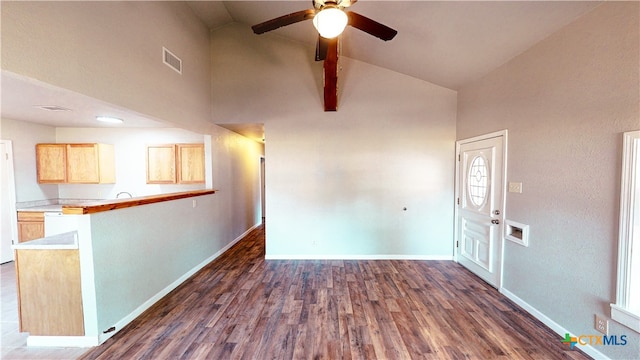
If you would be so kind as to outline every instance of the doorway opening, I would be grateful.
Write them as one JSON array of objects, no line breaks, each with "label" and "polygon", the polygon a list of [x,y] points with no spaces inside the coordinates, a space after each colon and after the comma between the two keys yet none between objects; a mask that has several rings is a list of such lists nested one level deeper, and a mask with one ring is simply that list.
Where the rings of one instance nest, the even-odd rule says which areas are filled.
[{"label": "doorway opening", "polygon": [[260,188],[261,194],[260,198],[261,204],[261,211],[262,223],[264,224],[266,220],[266,198],[265,194],[266,190],[265,177],[265,158],[264,156],[260,156]]},{"label": "doorway opening", "polygon": [[11,141],[5,140],[0,140],[0,186],[1,188],[0,195],[0,264],[12,261],[14,260],[14,253],[12,247],[15,240],[17,243],[17,224],[16,201],[13,161],[12,145]]}]

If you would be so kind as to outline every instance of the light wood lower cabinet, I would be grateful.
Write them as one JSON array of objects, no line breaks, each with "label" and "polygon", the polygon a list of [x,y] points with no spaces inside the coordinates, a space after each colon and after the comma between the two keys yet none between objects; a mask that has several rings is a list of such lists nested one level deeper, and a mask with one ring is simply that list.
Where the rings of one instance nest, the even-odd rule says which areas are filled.
[{"label": "light wood lower cabinet", "polygon": [[84,336],[84,325],[80,275],[80,268],[79,253],[77,249],[17,249],[16,254],[16,266],[18,287],[20,331],[29,333],[36,336]]},{"label": "light wood lower cabinet", "polygon": [[23,211],[17,213],[18,227],[18,242],[23,242],[41,238],[44,237],[44,212],[21,212]]}]

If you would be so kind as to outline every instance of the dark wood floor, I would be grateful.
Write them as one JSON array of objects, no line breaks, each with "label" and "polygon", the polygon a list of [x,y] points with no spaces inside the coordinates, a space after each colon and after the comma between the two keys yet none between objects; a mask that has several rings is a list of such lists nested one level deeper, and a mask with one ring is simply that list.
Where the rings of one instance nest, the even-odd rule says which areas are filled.
[{"label": "dark wood floor", "polygon": [[559,336],[465,269],[451,261],[286,261],[264,260],[264,230],[262,226],[187,281],[102,345],[82,355],[81,359],[408,359],[489,359],[493,358],[514,359],[584,359],[589,358],[577,350],[569,350]]}]

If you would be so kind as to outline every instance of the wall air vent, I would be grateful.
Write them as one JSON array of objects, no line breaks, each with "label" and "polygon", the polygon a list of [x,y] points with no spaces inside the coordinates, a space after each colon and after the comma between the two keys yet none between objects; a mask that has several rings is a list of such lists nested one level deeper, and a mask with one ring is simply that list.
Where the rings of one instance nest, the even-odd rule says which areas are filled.
[{"label": "wall air vent", "polygon": [[35,105],[35,107],[48,111],[61,112],[67,111],[71,111],[71,109],[70,109],[55,105]]},{"label": "wall air vent", "polygon": [[182,74],[182,60],[172,53],[167,49],[163,47],[163,60],[164,64],[165,64],[180,74]]}]

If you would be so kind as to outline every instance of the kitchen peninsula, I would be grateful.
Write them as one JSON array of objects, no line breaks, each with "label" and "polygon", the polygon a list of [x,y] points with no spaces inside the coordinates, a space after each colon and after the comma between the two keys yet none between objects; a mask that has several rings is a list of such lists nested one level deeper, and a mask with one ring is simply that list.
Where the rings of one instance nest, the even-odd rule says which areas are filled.
[{"label": "kitchen peninsula", "polygon": [[62,214],[89,214],[106,211],[121,209],[138,206],[186,198],[203,195],[214,194],[216,190],[200,190],[194,191],[164,194],[125,199],[88,201],[77,205],[62,205]]},{"label": "kitchen peninsula", "polygon": [[[95,346],[103,342],[184,281],[235,243],[221,243],[212,236],[216,230],[210,215],[218,210],[214,197],[216,190],[199,190],[133,198],[93,201],[62,206],[62,214],[47,219],[46,230],[47,237],[14,245],[16,252],[20,301],[26,301],[21,308],[21,331],[31,331],[27,346]],[[80,289],[76,309],[80,309],[79,323],[69,332],[55,330],[64,327],[47,315],[47,300],[35,307],[27,302],[35,297],[29,291],[37,291],[38,287],[20,286],[40,281],[53,274],[64,273],[64,266],[73,266],[80,276],[73,275],[67,280],[58,276],[61,288]],[[25,266],[22,260],[35,256],[42,259],[51,259],[56,269],[47,269]],[[70,262],[54,260],[69,253],[75,253],[78,261]],[[54,303],[57,294],[43,296]],[[33,317],[33,308],[40,308],[38,316]]]}]

